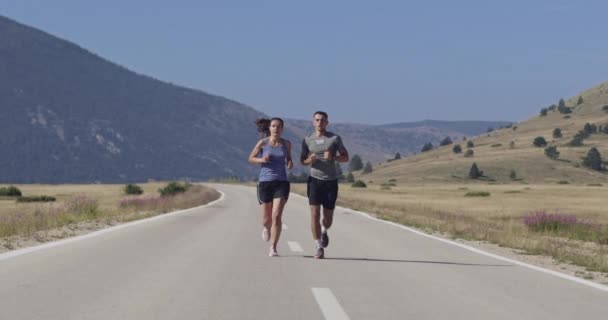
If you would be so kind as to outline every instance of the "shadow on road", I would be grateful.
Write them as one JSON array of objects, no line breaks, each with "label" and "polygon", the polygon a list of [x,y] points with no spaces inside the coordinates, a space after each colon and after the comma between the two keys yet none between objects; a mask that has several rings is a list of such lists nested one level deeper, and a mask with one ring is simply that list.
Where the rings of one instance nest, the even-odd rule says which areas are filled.
[{"label": "shadow on road", "polygon": [[[497,267],[511,267],[514,265],[508,264],[485,264],[463,263],[454,262],[438,261],[409,260],[384,259],[366,258],[339,257],[325,257],[324,260],[333,260],[354,261],[377,262],[388,262],[411,263],[434,264],[450,265],[469,266]],[[312,256],[308,255],[304,255],[303,258],[315,258]]]}]

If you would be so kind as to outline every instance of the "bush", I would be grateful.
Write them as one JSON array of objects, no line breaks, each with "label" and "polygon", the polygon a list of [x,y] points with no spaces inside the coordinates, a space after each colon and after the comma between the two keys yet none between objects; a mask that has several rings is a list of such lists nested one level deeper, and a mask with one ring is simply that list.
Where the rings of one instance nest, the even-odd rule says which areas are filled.
[{"label": "bush", "polygon": [[569,182],[565,180],[561,180],[556,183],[562,185],[569,184]]},{"label": "bush", "polygon": [[553,138],[561,138],[562,136],[562,132],[560,128],[555,128],[553,132]]},{"label": "bush", "polygon": [[608,105],[604,105],[602,108],[602,110],[608,113]]},{"label": "bush", "polygon": [[471,167],[469,173],[469,178],[473,179],[477,179],[483,176],[483,171],[479,170],[479,169],[476,163],[474,162]]},{"label": "bush", "polygon": [[514,149],[515,147],[515,142],[513,141],[511,141],[509,145],[510,149]]},{"label": "bush", "polygon": [[549,109],[547,110],[554,111],[555,111],[557,107],[555,104],[553,104],[547,108]]},{"label": "bush", "polygon": [[552,159],[556,159],[559,157],[560,153],[555,146],[550,146],[546,148],[545,147],[544,152],[546,156]]},{"label": "bush", "polygon": [[465,195],[465,197],[487,197],[491,195],[489,192],[481,191],[478,191],[474,192],[467,192]]},{"label": "bush", "polygon": [[567,144],[570,146],[574,146],[574,147],[578,146],[582,146],[583,144],[583,136],[579,135],[575,135],[573,139]]},{"label": "bush", "polygon": [[579,105],[583,103],[584,101],[582,96],[579,96],[579,98],[577,102],[577,105]]},{"label": "bush", "polygon": [[171,182],[164,187],[159,189],[158,190],[162,197],[163,196],[171,196],[180,193],[186,192],[191,185],[186,183],[182,184],[181,184],[177,182]]},{"label": "bush", "polygon": [[4,187],[0,188],[0,196],[5,196],[18,197],[22,196],[22,192],[17,187],[10,185],[12,186],[6,187]]},{"label": "bush", "polygon": [[455,154],[458,154],[462,152],[462,148],[461,148],[460,144],[456,144],[453,148],[454,149],[452,149]]},{"label": "bush", "polygon": [[354,182],[351,186],[351,187],[356,188],[366,188],[367,186],[362,180],[358,180]]},{"label": "bush", "polygon": [[511,170],[509,176],[511,180],[515,180],[517,179],[517,175],[515,170]]},{"label": "bush", "polygon": [[56,200],[56,198],[54,197],[42,195],[43,196],[26,196],[17,198],[16,202],[55,202]]},{"label": "bush", "polygon": [[394,160],[398,160],[401,159],[401,156],[399,152],[396,152],[395,157],[394,155]]},{"label": "bush", "polygon": [[470,139],[467,143],[467,148],[474,148],[474,146],[475,146],[473,141],[471,140]]},{"label": "bush", "polygon": [[432,143],[428,142],[429,143],[424,144],[421,150],[421,152],[425,152],[429,151],[433,149],[433,147]]},{"label": "bush", "polygon": [[500,147],[503,145],[500,143],[496,143],[498,144],[492,144],[491,147]]},{"label": "bush", "polygon": [[138,195],[143,194],[143,189],[139,186],[135,184],[128,184],[124,186],[123,191],[125,194],[130,195]]},{"label": "bush", "polygon": [[474,153],[475,152],[471,149],[469,149],[465,152],[464,157],[473,157]]},{"label": "bush", "polygon": [[367,174],[372,172],[373,170],[372,164],[368,161],[365,166],[362,172],[363,174]]},{"label": "bush", "polygon": [[548,112],[548,109],[546,108],[542,108],[540,112],[540,113],[541,118],[542,116],[546,116]]},{"label": "bush", "polygon": [[544,137],[540,136],[539,136],[534,139],[533,144],[537,147],[543,147],[547,145],[547,143]]}]

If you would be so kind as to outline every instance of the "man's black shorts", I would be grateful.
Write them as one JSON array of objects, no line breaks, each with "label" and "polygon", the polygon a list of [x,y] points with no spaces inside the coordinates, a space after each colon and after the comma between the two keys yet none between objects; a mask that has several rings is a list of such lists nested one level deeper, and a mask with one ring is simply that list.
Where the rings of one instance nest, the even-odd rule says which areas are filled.
[{"label": "man's black shorts", "polygon": [[330,210],[334,209],[338,194],[338,180],[320,180],[309,176],[307,184],[307,193],[309,201],[309,205],[321,205],[325,208]]},{"label": "man's black shorts", "polygon": [[276,198],[288,199],[290,191],[290,183],[287,181],[263,181],[258,183],[258,188],[257,186],[258,194],[258,200],[260,204],[265,203],[272,202]]}]

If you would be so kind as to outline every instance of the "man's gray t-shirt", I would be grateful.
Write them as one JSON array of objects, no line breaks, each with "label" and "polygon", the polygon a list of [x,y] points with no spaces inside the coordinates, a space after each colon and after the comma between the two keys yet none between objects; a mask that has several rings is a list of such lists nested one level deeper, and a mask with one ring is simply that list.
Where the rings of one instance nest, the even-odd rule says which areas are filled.
[{"label": "man's gray t-shirt", "polygon": [[315,153],[318,159],[311,165],[310,176],[317,179],[324,180],[334,180],[338,179],[336,169],[336,163],[335,159],[329,160],[324,159],[324,151],[329,150],[336,157],[336,151],[342,154],[346,150],[340,137],[330,132],[326,132],[324,136],[317,137],[315,133],[313,133],[303,139],[302,146],[301,158],[307,158],[310,153]]}]

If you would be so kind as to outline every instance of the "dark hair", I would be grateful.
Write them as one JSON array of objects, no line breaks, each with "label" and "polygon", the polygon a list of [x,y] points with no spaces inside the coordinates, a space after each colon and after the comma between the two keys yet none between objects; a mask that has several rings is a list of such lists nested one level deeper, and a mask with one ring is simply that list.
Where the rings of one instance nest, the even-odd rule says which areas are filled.
[{"label": "dark hair", "polygon": [[268,119],[264,118],[260,118],[255,121],[257,128],[257,132],[261,134],[263,137],[267,137],[271,135],[269,128],[272,121],[279,121],[282,128],[284,127],[284,122],[281,118],[275,117],[274,118]]},{"label": "dark hair", "polygon": [[326,120],[328,120],[328,114],[326,112],[322,111],[316,111],[313,115],[313,117],[318,114],[324,117],[325,117]]}]

